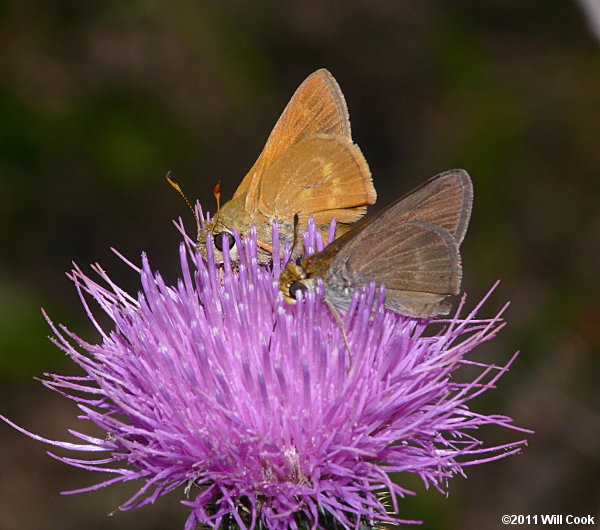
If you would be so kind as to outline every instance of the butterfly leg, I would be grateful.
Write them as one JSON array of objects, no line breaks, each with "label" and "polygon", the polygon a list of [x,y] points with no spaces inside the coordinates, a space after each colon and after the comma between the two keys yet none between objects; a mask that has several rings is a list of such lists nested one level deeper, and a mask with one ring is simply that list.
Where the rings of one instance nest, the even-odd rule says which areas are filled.
[{"label": "butterfly leg", "polygon": [[350,372],[352,365],[353,356],[346,333],[345,326],[337,310],[333,304],[326,299],[324,299],[325,302],[335,319],[339,325],[342,333],[346,348],[348,352],[349,356],[349,363],[348,372]]}]

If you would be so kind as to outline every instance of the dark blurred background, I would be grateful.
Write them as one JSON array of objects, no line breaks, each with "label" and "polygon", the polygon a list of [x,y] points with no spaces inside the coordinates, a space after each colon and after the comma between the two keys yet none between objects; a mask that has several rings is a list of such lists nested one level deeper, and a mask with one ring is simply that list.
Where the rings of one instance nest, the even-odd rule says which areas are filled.
[{"label": "dark blurred background", "polygon": [[[76,408],[32,379],[46,371],[78,375],[76,367],[46,339],[50,332],[39,311],[42,306],[56,319],[90,340],[98,340],[83,312],[74,289],[65,274],[74,259],[83,266],[99,260],[119,284],[136,293],[137,279],[108,249],[112,245],[134,260],[144,251],[170,281],[177,277],[179,236],[170,220],[182,215],[191,233],[195,225],[182,200],[163,182],[166,171],[171,169],[188,195],[214,210],[213,185],[221,179],[224,198],[229,198],[260,151],[279,114],[301,81],[320,66],[330,69],[342,87],[349,106],[354,138],[370,163],[381,207],[439,171],[461,166],[471,173],[475,189],[474,211],[463,249],[464,287],[472,304],[483,296],[497,278],[503,281],[482,313],[490,317],[508,300],[507,326],[495,340],[474,352],[472,359],[503,364],[518,349],[522,355],[497,389],[471,404],[478,412],[510,414],[521,425],[537,431],[521,455],[467,470],[468,478],[454,478],[448,499],[408,476],[399,479],[420,494],[401,503],[403,518],[425,520],[424,528],[501,529],[501,514],[591,514],[600,517],[599,459],[600,423],[598,391],[600,195],[600,48],[578,3],[562,0],[538,2],[377,0],[372,2],[272,1],[97,2],[24,0],[0,3],[0,410],[23,426],[52,439],[70,439],[68,428],[86,428],[75,420]],[[69,468],[45,455],[46,447],[1,424],[0,429],[0,529],[181,529],[188,510],[178,504],[180,491],[152,506],[107,517],[137,486],[123,484],[94,493],[65,497],[58,493],[109,478]],[[519,439],[520,434],[491,428],[478,434],[490,444]]]}]

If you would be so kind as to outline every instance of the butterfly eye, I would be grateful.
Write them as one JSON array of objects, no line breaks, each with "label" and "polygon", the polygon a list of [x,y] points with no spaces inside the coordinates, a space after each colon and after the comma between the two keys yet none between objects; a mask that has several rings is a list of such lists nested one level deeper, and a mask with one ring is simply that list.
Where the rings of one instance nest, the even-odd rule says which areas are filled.
[{"label": "butterfly eye", "polygon": [[308,289],[308,287],[301,281],[295,281],[290,285],[289,290],[289,294],[291,298],[296,299],[299,292],[301,292],[305,293]]},{"label": "butterfly eye", "polygon": [[224,238],[228,238],[228,248],[231,249],[235,246],[235,240],[233,236],[230,232],[222,231],[224,232],[217,232],[214,236],[214,244],[217,249],[222,252],[224,247]]},{"label": "butterfly eye", "polygon": [[302,264],[302,259],[303,259],[302,257],[298,257],[295,261],[295,264],[300,267]]}]

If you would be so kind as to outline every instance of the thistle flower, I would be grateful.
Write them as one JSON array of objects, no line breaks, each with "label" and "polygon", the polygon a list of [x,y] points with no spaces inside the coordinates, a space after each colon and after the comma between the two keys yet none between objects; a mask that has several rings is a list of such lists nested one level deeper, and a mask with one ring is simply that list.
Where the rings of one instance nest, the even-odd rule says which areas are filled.
[{"label": "thistle flower", "polygon": [[[398,498],[411,492],[390,480],[389,473],[406,472],[419,475],[425,483],[445,492],[448,478],[462,473],[465,466],[491,461],[518,452],[524,441],[487,448],[471,433],[486,423],[515,429],[509,417],[474,413],[466,403],[492,387],[517,356],[501,367],[468,361],[464,355],[496,334],[503,325],[499,315],[489,320],[475,318],[484,301],[463,318],[464,299],[454,318],[443,320],[443,329],[431,336],[429,321],[401,316],[383,308],[385,292],[371,287],[355,294],[350,310],[343,318],[350,351],[346,348],[342,328],[322,300],[322,290],[308,293],[303,303],[286,306],[276,284],[283,262],[276,258],[272,266],[258,265],[255,235],[243,241],[236,237],[241,262],[234,267],[226,260],[222,267],[215,264],[210,252],[205,262],[187,237],[180,248],[181,276],[176,285],[168,286],[143,254],[141,269],[127,262],[140,275],[141,289],[136,298],[121,290],[98,265],[92,267],[106,285],[95,282],[77,267],[70,274],[87,313],[102,338],[100,344],[90,344],[46,317],[55,335],[54,340],[87,374],[81,377],[47,374],[44,384],[76,402],[84,417],[107,432],[104,440],[70,430],[82,443],[47,440],[4,420],[33,438],[73,451],[105,453],[102,459],[89,460],[52,455],[60,461],[80,468],[114,473],[113,479],[76,491],[89,491],[118,482],[141,480],[140,490],[119,508],[124,510],[150,503],[181,486],[190,512],[185,528],[191,530],[197,523],[226,528],[371,528],[380,521],[415,523],[397,518]],[[455,382],[454,372],[467,363],[481,368],[480,376],[467,383]],[[114,322],[113,330],[102,329],[87,302],[91,297]],[[323,248],[313,223],[305,236],[307,251]]]}]

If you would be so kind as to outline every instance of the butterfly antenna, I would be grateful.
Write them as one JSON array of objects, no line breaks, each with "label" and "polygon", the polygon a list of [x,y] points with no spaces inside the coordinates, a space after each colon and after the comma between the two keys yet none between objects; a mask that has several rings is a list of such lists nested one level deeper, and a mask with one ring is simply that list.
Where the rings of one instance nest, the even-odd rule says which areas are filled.
[{"label": "butterfly antenna", "polygon": [[303,245],[302,236],[300,232],[299,214],[295,212],[293,221],[294,227],[294,234],[292,246],[290,252],[289,262],[294,262],[303,252]]},{"label": "butterfly antenna", "polygon": [[217,213],[220,209],[221,189],[221,185],[220,180],[215,186],[213,191],[217,204]]},{"label": "butterfly antenna", "polygon": [[197,225],[197,240],[199,239],[201,231],[201,224],[198,217],[197,213],[179,185],[171,176],[171,171],[168,171],[166,175],[166,179],[169,184],[177,191],[187,204],[193,215]]}]

